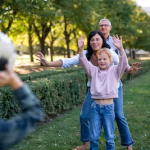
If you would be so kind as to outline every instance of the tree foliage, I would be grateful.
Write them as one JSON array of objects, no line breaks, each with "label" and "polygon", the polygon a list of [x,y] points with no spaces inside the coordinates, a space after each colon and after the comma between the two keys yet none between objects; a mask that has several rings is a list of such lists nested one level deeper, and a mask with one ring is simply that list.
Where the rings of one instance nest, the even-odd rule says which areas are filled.
[{"label": "tree foliage", "polygon": [[30,55],[33,55],[32,48],[32,43],[40,44],[41,53],[46,54],[45,47],[47,44],[51,50],[51,60],[53,60],[52,56],[54,52],[53,51],[53,46],[61,46],[65,48],[64,55],[70,56],[70,49],[74,48],[77,52],[77,46],[76,39],[82,34],[88,35],[92,30],[98,29],[98,23],[100,19],[106,18],[110,20],[112,24],[112,29],[111,34],[114,35],[115,34],[122,35],[124,44],[125,47],[131,49],[142,49],[149,50],[150,44],[150,36],[149,38],[150,30],[150,16],[145,12],[132,0],[125,0],[123,1],[117,0],[54,0],[1,0],[0,5],[0,30],[10,35],[17,41],[18,37],[28,37],[29,39],[24,38],[24,40],[27,40],[30,48]]}]

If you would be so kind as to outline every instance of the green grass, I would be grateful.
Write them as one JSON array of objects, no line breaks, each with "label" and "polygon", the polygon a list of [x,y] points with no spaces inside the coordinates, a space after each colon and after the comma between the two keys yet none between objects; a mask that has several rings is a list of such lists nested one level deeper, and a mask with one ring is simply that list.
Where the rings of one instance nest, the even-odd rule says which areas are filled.
[{"label": "green grass", "polygon": [[[124,111],[130,130],[135,143],[134,142],[133,149],[136,150],[150,150],[150,72],[147,72],[147,73],[133,79],[125,82],[123,87],[124,95]],[[80,136],[79,115],[81,110],[81,106],[77,107],[76,107],[71,111],[55,119],[49,123],[46,124],[38,127],[33,133],[28,136],[21,142],[17,145],[11,150],[71,150],[76,146],[81,144],[80,140]],[[117,127],[116,125],[115,132],[116,137],[115,142],[116,146],[115,150],[125,150],[125,148],[120,145],[120,139]],[[100,150],[104,150],[105,149],[105,145],[104,132],[102,132],[102,135],[100,139]]]}]

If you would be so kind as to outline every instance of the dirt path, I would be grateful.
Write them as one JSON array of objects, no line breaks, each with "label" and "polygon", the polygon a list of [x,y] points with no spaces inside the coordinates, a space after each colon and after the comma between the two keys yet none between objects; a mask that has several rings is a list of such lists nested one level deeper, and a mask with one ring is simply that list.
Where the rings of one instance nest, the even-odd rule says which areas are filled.
[{"label": "dirt path", "polygon": [[27,63],[25,64],[19,64],[15,65],[14,70],[16,73],[21,74],[27,74],[33,72],[38,72],[46,70],[50,70],[52,68],[42,66],[41,67],[39,63]]}]

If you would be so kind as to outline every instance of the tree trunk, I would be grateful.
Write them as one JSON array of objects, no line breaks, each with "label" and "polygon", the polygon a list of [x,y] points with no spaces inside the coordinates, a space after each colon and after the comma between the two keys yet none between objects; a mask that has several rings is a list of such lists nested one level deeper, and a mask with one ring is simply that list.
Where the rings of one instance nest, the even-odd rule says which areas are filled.
[{"label": "tree trunk", "polygon": [[28,30],[29,42],[28,40],[29,44],[29,47],[30,59],[31,62],[34,62],[33,56],[33,52],[32,41],[32,35],[31,34],[32,30],[32,26],[33,25],[29,24]]},{"label": "tree trunk", "polygon": [[69,37],[67,35],[66,39],[67,51],[67,55],[69,59],[70,57],[70,51],[69,44],[70,40],[69,42]]},{"label": "tree trunk", "polygon": [[133,50],[133,58],[135,61],[136,57],[135,50]]},{"label": "tree trunk", "polygon": [[44,44],[45,46],[45,41],[43,37],[41,41],[40,42],[41,52],[45,57],[45,53],[44,46],[45,48]]},{"label": "tree trunk", "polygon": [[[40,31],[36,26],[34,22],[33,25],[35,30],[35,34],[36,33],[40,42],[41,52],[45,57],[45,48],[44,50],[45,46],[45,40],[47,36],[51,29],[51,25],[48,26],[47,23],[48,22],[42,23],[41,24],[42,30],[40,35]],[[42,63],[41,64],[42,66]]]},{"label": "tree trunk", "polygon": [[53,41],[50,46],[50,58],[52,62],[53,60]]},{"label": "tree trunk", "polygon": [[[45,46],[45,41],[44,40],[40,40],[40,44],[41,52],[45,57],[45,53],[44,46],[45,48],[44,44]],[[42,62],[40,65],[43,66]],[[42,39],[43,39],[43,38],[42,37]]]},{"label": "tree trunk", "polygon": [[71,35],[67,33],[67,21],[65,16],[64,18],[64,34],[66,42],[67,50],[67,55],[69,59],[70,57],[70,50],[69,46],[70,40],[69,41],[70,36]]},{"label": "tree trunk", "polygon": [[132,49],[128,49],[130,50],[130,59],[134,58],[133,57]]},{"label": "tree trunk", "polygon": [[66,54],[66,50],[64,49],[63,54],[65,59]]}]

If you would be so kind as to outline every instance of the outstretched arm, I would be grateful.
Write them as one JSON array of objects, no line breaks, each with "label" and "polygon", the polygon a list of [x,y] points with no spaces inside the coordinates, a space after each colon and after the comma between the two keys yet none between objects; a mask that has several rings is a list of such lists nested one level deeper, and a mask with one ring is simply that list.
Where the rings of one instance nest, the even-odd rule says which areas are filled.
[{"label": "outstretched arm", "polygon": [[134,74],[138,72],[138,70],[142,69],[142,67],[139,67],[141,63],[137,62],[134,62],[131,66],[129,71],[126,73],[133,74]]},{"label": "outstretched arm", "polygon": [[49,67],[61,67],[63,63],[61,59],[59,60],[54,61],[52,62],[48,62],[44,56],[41,52],[36,52],[36,56],[39,58],[35,60],[37,60],[41,62],[44,66]]},{"label": "outstretched arm", "polygon": [[[38,58],[37,60],[41,62],[44,66],[51,67],[65,67],[63,68],[71,67],[75,65],[78,65],[79,63],[79,54],[71,58],[66,58],[57,60],[52,62],[48,62],[44,56],[41,52],[37,52],[36,55]],[[86,51],[84,51],[84,54],[86,54]]]},{"label": "outstretched arm", "polygon": [[117,46],[118,51],[119,49],[120,54],[119,59],[119,63],[117,68],[117,72],[120,79],[125,70],[128,64],[128,60],[125,53],[122,42],[122,39],[121,35],[119,39],[118,35],[114,36],[112,37],[114,38],[112,38],[114,42],[115,43],[113,43],[116,48]]}]

